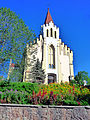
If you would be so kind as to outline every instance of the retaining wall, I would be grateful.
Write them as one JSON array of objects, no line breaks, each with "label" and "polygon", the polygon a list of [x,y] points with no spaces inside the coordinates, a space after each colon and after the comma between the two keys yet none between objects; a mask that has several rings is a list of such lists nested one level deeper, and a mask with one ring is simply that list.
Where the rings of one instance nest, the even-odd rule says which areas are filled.
[{"label": "retaining wall", "polygon": [[22,105],[18,104],[20,105],[14,104],[0,104],[0,120],[90,120],[90,106],[51,106],[53,105],[48,106],[46,105],[47,106],[42,105],[44,106],[32,105]]}]

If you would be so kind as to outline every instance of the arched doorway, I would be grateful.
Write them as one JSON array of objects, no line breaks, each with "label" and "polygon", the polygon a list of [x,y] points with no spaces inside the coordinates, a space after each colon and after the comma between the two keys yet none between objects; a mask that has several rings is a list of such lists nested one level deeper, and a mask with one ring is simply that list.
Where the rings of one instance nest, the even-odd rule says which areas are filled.
[{"label": "arched doorway", "polygon": [[56,81],[56,74],[50,73],[48,75],[48,84],[51,83],[57,82]]}]

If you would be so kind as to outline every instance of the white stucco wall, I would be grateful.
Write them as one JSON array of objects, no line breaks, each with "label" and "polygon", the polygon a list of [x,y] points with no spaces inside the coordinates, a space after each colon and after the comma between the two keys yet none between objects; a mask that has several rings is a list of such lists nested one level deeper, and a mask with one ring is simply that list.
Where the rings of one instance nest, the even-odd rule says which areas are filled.
[{"label": "white stucco wall", "polygon": [[63,52],[61,52],[60,59],[61,66],[61,70],[62,78],[63,82],[68,81],[69,81],[70,72],[69,63],[69,57],[67,55],[63,55]]},{"label": "white stucco wall", "polygon": [[[46,41],[46,74],[51,73],[56,74],[56,75],[58,79],[58,75],[57,62],[57,42],[59,38],[59,28],[55,26],[57,25],[54,25],[54,23],[52,23],[52,20],[48,25],[47,23],[45,27],[45,23],[43,26],[43,36]],[[48,46],[52,45],[51,44],[54,46],[55,50],[55,69],[49,69],[49,67],[48,64],[49,66],[48,61]],[[53,37],[50,36],[50,31],[51,27],[53,31]],[[46,32],[48,28],[49,32],[49,37],[46,36]],[[56,39],[54,33],[56,30]],[[57,81],[57,80],[56,79],[56,81]]]}]

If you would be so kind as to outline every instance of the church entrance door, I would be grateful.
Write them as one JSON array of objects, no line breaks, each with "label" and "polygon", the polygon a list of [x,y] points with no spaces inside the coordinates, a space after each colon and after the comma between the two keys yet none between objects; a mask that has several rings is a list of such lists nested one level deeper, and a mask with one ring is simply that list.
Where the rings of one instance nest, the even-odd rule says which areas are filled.
[{"label": "church entrance door", "polygon": [[49,73],[48,76],[48,84],[51,83],[57,82],[56,81],[56,74]]}]

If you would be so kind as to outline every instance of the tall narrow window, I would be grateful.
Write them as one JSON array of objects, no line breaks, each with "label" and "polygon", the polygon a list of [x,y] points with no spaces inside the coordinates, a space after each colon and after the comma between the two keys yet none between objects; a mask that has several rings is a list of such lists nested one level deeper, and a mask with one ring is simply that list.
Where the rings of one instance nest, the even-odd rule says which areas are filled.
[{"label": "tall narrow window", "polygon": [[56,37],[56,30],[55,32],[55,39]]},{"label": "tall narrow window", "polygon": [[47,29],[46,33],[47,31],[47,37],[49,37],[49,30]]},{"label": "tall narrow window", "polygon": [[55,68],[55,49],[53,45],[50,45],[49,47],[49,51],[48,55],[49,53],[48,57],[49,56],[48,60],[49,68],[53,68],[51,69]]},{"label": "tall narrow window", "polygon": [[51,33],[51,37],[53,37],[53,29],[51,27],[50,31]]}]

